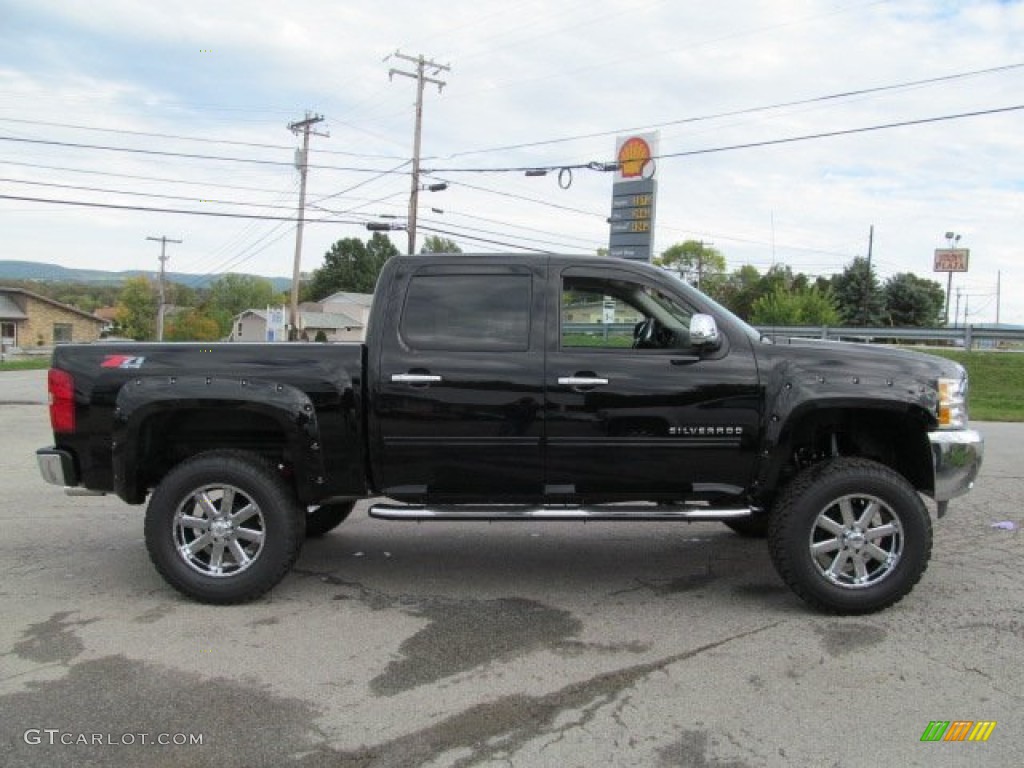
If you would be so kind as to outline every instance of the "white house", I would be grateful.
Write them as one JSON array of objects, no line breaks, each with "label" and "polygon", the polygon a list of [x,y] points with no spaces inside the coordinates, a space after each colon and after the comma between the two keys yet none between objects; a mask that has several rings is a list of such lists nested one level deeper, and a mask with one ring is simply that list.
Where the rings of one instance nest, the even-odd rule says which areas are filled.
[{"label": "white house", "polygon": [[[364,337],[365,323],[341,312],[326,312],[306,308],[314,305],[303,304],[300,310],[300,326],[305,340],[314,341],[318,331],[323,331],[329,342],[352,341],[361,341]],[[261,342],[268,341],[268,320],[267,310],[248,309],[233,318],[232,330],[227,340],[234,342]],[[288,338],[282,332],[277,332],[274,341],[284,341]]]}]

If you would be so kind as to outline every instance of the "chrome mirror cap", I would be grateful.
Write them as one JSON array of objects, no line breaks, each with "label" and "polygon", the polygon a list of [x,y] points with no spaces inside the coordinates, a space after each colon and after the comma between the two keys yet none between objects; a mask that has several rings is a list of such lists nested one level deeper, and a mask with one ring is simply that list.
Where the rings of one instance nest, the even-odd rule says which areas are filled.
[{"label": "chrome mirror cap", "polygon": [[704,346],[717,347],[720,341],[720,336],[715,319],[710,315],[698,313],[693,315],[690,320],[689,334],[691,344],[695,346]]}]

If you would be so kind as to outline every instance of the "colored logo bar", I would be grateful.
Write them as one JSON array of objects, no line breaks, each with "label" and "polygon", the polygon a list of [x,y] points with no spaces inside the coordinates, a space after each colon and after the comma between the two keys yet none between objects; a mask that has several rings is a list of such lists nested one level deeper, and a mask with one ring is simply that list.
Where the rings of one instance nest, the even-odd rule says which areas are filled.
[{"label": "colored logo bar", "polygon": [[997,721],[930,721],[920,738],[921,742],[935,742],[942,741],[953,742],[972,741],[983,742],[988,740],[997,725]]}]

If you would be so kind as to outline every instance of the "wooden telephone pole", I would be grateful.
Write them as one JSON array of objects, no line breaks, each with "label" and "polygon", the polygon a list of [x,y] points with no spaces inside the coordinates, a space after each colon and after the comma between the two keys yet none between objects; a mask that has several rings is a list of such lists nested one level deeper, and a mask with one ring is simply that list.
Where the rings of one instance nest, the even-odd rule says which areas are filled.
[{"label": "wooden telephone pole", "polygon": [[298,300],[301,269],[301,257],[304,221],[304,212],[308,163],[309,139],[311,134],[329,138],[329,133],[318,133],[312,130],[312,126],[324,120],[323,115],[314,115],[308,111],[304,120],[291,123],[286,127],[297,135],[301,132],[303,136],[303,148],[297,151],[295,164],[300,173],[300,198],[299,202],[290,304],[290,327],[288,337],[290,341],[299,341],[299,319]]},{"label": "wooden telephone pole", "polygon": [[389,81],[396,74],[417,80],[417,91],[411,189],[407,227],[408,237],[408,254],[415,254],[416,235],[420,164],[421,132],[424,84],[429,83],[437,85],[440,93],[446,82],[427,75],[425,71],[430,70],[430,75],[437,75],[444,71],[450,71],[450,66],[426,60],[423,55],[412,57],[397,51],[392,56],[415,64],[415,72],[408,72],[393,68],[389,69]]}]

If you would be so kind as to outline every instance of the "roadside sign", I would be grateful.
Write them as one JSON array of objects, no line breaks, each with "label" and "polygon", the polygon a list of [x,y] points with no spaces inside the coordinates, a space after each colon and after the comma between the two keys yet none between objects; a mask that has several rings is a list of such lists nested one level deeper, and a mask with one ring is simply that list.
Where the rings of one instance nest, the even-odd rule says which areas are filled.
[{"label": "roadside sign", "polygon": [[970,252],[970,249],[936,249],[934,252],[934,272],[967,272]]}]

